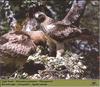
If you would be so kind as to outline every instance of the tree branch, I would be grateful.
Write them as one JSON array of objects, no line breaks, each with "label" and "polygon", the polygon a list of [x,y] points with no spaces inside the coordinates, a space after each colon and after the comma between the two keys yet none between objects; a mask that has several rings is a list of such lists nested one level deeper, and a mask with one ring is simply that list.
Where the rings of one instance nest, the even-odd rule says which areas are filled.
[{"label": "tree branch", "polygon": [[3,6],[4,4],[3,8],[5,12],[5,16],[7,19],[8,24],[9,22],[10,27],[12,30],[15,29],[16,25],[17,25],[17,21],[14,16],[15,15],[11,9],[11,7],[8,0],[3,0]]}]

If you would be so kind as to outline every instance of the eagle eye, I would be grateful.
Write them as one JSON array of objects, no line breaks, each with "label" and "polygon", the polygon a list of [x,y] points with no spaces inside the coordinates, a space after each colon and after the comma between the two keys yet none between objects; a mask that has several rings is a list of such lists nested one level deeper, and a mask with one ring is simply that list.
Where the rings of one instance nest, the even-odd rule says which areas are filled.
[{"label": "eagle eye", "polygon": [[38,14],[37,16],[36,14],[36,19],[41,23],[45,21],[46,18],[44,14]]}]

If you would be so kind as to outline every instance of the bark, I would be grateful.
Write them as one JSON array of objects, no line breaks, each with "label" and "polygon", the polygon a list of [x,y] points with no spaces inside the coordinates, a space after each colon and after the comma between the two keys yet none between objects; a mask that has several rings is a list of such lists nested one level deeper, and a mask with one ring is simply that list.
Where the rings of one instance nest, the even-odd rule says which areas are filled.
[{"label": "bark", "polygon": [[4,30],[3,21],[3,17],[1,15],[1,11],[2,7],[1,2],[0,0],[0,37],[3,33],[3,28]]}]

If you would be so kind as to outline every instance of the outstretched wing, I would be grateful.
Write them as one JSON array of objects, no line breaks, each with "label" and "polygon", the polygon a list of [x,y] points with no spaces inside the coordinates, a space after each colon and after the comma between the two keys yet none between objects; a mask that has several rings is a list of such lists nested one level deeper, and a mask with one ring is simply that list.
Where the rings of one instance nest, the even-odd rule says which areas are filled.
[{"label": "outstretched wing", "polygon": [[55,24],[54,27],[48,30],[46,28],[46,33],[52,38],[58,41],[64,41],[62,40],[73,38],[79,36],[81,34],[81,30],[78,28],[73,26],[69,26],[62,24]]},{"label": "outstretched wing", "polygon": [[67,24],[67,25],[78,22],[83,14],[84,12],[84,10],[86,6],[86,0],[74,0],[71,8],[68,13],[67,13],[65,17],[62,21],[63,22]]}]

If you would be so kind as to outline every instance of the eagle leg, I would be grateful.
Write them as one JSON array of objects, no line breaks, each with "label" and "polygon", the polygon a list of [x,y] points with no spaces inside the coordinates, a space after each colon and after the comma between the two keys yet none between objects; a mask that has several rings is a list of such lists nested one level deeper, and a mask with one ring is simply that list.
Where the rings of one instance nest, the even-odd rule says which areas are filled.
[{"label": "eagle leg", "polygon": [[64,43],[62,42],[58,42],[56,45],[57,50],[56,48],[57,52],[56,50],[56,56],[57,58],[61,57],[64,53]]}]

